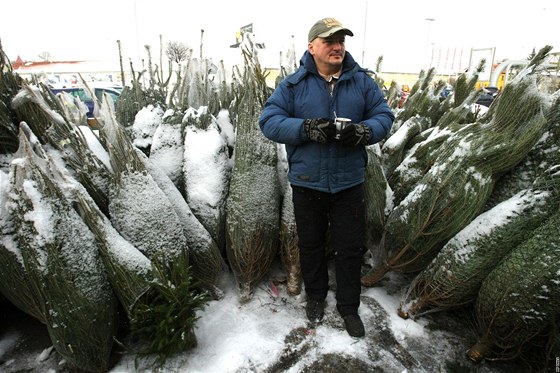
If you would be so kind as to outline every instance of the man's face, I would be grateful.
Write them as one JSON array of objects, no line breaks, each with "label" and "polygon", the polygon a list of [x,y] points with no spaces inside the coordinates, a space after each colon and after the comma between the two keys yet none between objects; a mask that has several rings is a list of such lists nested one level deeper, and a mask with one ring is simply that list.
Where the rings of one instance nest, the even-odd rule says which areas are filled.
[{"label": "man's face", "polygon": [[328,65],[333,67],[341,65],[345,54],[345,33],[339,33],[326,38],[321,38],[319,37],[309,43],[308,48],[309,52],[313,55],[317,64]]}]

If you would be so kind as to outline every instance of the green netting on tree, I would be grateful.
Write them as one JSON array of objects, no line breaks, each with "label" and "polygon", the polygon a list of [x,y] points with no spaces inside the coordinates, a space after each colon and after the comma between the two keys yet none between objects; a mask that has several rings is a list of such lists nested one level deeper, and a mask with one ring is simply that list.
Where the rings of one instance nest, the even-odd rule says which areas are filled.
[{"label": "green netting on tree", "polygon": [[71,366],[81,370],[94,371],[106,371],[109,367],[110,356],[117,327],[117,303],[113,293],[93,235],[67,200],[56,180],[57,176],[49,165],[49,159],[43,157],[44,153],[39,153],[39,143],[33,148],[26,136],[20,136],[21,155],[25,154],[25,159],[12,165],[15,178],[14,193],[17,197],[13,201],[18,207],[14,215],[18,236],[18,242],[27,271],[40,299],[49,335],[55,348]]},{"label": "green netting on tree", "polygon": [[[388,182],[394,192],[395,205],[400,203],[412,190],[442,155],[442,150],[447,149],[448,153],[461,138],[468,135],[473,132],[478,131],[476,122],[466,125],[455,125],[445,128],[433,127],[429,133],[427,138],[414,146],[410,153],[409,152],[392,173],[387,173],[388,177]],[[388,161],[383,164],[389,164]]]},{"label": "green netting on tree", "polygon": [[558,319],[560,307],[560,214],[558,210],[542,225],[533,231],[532,236],[519,245],[492,270],[482,284],[476,303],[476,316],[479,334],[479,341],[469,349],[468,356],[476,362],[487,358],[512,359],[517,357],[530,346],[533,339],[541,334],[547,334],[554,321]]},{"label": "green netting on tree", "polygon": [[111,165],[115,173],[115,184],[109,195],[109,215],[112,224],[123,237],[129,241],[152,261],[157,257],[161,260],[173,261],[187,246],[185,235],[178,217],[165,194],[147,171],[135,148],[121,126],[117,123],[111,112],[104,112],[99,120],[103,127],[100,133],[109,151]]},{"label": "green netting on tree", "polygon": [[455,236],[449,240],[430,264],[414,278],[402,300],[399,312],[402,317],[416,317],[426,313],[457,308],[474,302],[483,281],[491,270],[515,247],[521,243],[558,208],[558,192],[560,192],[560,180],[557,176],[554,181],[547,186],[541,184],[521,192],[477,217]]},{"label": "green netting on tree", "polygon": [[0,154],[14,153],[18,147],[18,129],[17,124],[18,122],[16,114],[11,108],[11,102],[13,98],[20,89],[22,85],[22,80],[18,75],[14,74],[10,60],[4,52],[0,41]]},{"label": "green netting on tree", "polygon": [[493,186],[491,176],[486,169],[477,170],[474,166],[464,170],[458,165],[454,167],[448,163],[449,170],[442,168],[438,174],[433,170],[423,179],[425,183],[419,184],[416,189],[411,192],[408,197],[391,212],[386,223],[382,238],[383,262],[362,278],[362,283],[367,286],[371,286],[382,278],[387,271],[392,270],[403,272],[413,272],[422,270],[435,256],[443,244],[470,222],[480,211]]},{"label": "green netting on tree", "polygon": [[379,253],[379,245],[382,235],[383,229],[388,213],[392,208],[392,203],[391,199],[392,195],[383,171],[379,158],[374,146],[366,147],[368,158],[368,162],[366,167],[364,189],[366,210],[366,247],[371,253],[375,262]]},{"label": "green netting on tree", "polygon": [[10,116],[10,111],[1,100],[0,103],[0,154],[5,154],[12,153],[16,151],[18,146],[17,139],[17,132],[16,128],[13,124],[12,119]]},{"label": "green netting on tree", "polygon": [[163,192],[169,201],[180,222],[186,239],[190,261],[192,275],[198,284],[216,298],[220,298],[223,294],[219,288],[218,283],[223,272],[225,265],[216,242],[208,231],[190,209],[190,207],[179,191],[171,180],[157,165],[152,162],[138,149],[137,154],[146,169]]},{"label": "green netting on tree", "polygon": [[416,115],[429,118],[430,116],[430,108],[432,108],[433,103],[439,100],[430,88],[430,84],[435,76],[435,68],[431,68],[426,72],[421,72],[417,81],[414,86],[413,86],[407,99],[403,105],[403,110],[397,113],[395,120],[397,123],[403,123]]},{"label": "green netting on tree", "polygon": [[110,170],[97,156],[90,148],[83,131],[91,133],[91,129],[72,122],[66,115],[61,104],[63,100],[54,99],[51,93],[43,87],[35,88],[25,85],[14,101],[14,106],[19,117],[28,123],[34,133],[38,131],[43,135],[38,137],[43,144],[49,144],[60,150],[65,161],[76,174],[77,178],[84,186],[100,208],[104,213],[108,213],[108,194],[113,182],[113,177]]},{"label": "green netting on tree", "polygon": [[245,50],[246,67],[243,81],[246,86],[239,105],[234,166],[230,183],[230,192],[227,203],[227,240],[226,251],[229,262],[239,286],[241,301],[249,300],[256,285],[268,271],[278,248],[280,213],[280,184],[277,168],[277,145],[265,138],[258,126],[258,118],[268,94],[268,89],[259,64],[250,50]]},{"label": "green netting on tree", "polygon": [[136,114],[141,110],[146,100],[140,85],[137,83],[131,87],[127,85],[123,89],[116,104],[116,116],[119,123],[126,127],[132,126],[134,122]]},{"label": "green netting on tree", "polygon": [[152,279],[151,268],[151,261],[129,242],[122,237],[111,224],[109,220],[101,213],[88,195],[77,190],[75,194],[76,203],[80,206],[82,218],[94,235],[102,259],[112,288],[119,300],[129,319],[138,301],[149,289],[149,283]]},{"label": "green netting on tree", "polygon": [[287,273],[287,294],[294,295],[300,294],[301,290],[301,280],[302,282],[299,254],[298,238],[292,199],[293,192],[291,187],[288,183],[284,194],[281,209],[281,215],[279,236],[280,242],[280,257],[283,265]]},{"label": "green netting on tree", "polygon": [[370,286],[380,280],[387,271],[416,272],[426,267],[445,243],[481,212],[492,190],[497,175],[510,170],[524,158],[545,131],[547,122],[545,115],[550,106],[545,95],[539,94],[534,74],[527,73],[506,87],[494,105],[493,116],[451,132],[438,149],[431,149],[430,153],[434,163],[423,161],[427,168],[414,174],[412,179],[422,176],[397,207],[392,211],[387,221],[383,235],[383,248],[385,255],[385,262],[362,278],[362,284]]},{"label": "green netting on tree", "polygon": [[400,126],[383,144],[381,149],[382,154],[384,174],[391,175],[395,169],[402,161],[404,157],[411,139],[430,127],[431,123],[427,118],[416,116],[409,119]]},{"label": "green netting on tree", "polygon": [[24,261],[19,247],[11,213],[5,212],[4,213],[8,220],[0,222],[1,231],[0,232],[0,291],[10,302],[23,311],[32,316],[41,322],[46,323],[39,295],[34,287],[29,274],[25,268]]},{"label": "green netting on tree", "polygon": [[546,170],[556,165],[560,164],[560,98],[556,98],[546,116],[547,123],[546,130],[539,140],[524,159],[510,171],[499,177],[495,187],[486,205],[486,209],[489,209],[495,205],[509,198],[520,191],[531,187],[535,180]]}]

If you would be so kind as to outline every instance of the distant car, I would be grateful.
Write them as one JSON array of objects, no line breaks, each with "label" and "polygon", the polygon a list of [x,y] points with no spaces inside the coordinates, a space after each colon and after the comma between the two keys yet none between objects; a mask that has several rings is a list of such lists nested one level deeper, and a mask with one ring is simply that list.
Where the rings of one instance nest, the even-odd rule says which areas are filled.
[{"label": "distant car", "polygon": [[489,107],[490,105],[496,97],[499,91],[499,89],[495,87],[485,87],[483,88],[482,89],[481,94],[476,103],[484,106]]},{"label": "distant car", "polygon": [[[475,104],[484,106],[488,108],[496,97],[499,91],[499,89],[495,87],[483,87],[480,92],[480,95]],[[441,92],[439,96],[439,100],[442,101],[446,99],[449,95],[453,93],[453,88],[451,85],[447,85]]]},{"label": "distant car", "polygon": [[[94,118],[93,112],[94,110],[94,100],[84,88],[78,87],[70,87],[66,88],[50,88],[51,92],[55,94],[62,92],[68,93],[75,97],[79,98],[87,107],[88,111],[86,115],[88,119]],[[120,95],[122,88],[113,86],[102,86],[98,87],[94,87],[94,93],[97,99],[101,102],[103,99],[103,94],[106,93],[110,96],[114,103],[116,103]]]}]

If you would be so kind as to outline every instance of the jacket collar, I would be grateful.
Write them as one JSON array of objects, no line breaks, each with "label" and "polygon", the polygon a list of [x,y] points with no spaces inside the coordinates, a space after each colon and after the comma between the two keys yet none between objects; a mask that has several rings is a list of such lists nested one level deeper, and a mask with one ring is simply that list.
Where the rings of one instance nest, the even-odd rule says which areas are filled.
[{"label": "jacket collar", "polygon": [[[296,84],[309,74],[312,74],[320,77],[316,66],[313,58],[309,51],[306,51],[300,60],[300,66],[298,70],[293,74],[287,78],[289,83]],[[365,69],[361,68],[358,64],[353,58],[349,52],[346,52],[344,57],[343,62],[342,72],[340,76],[340,80],[350,79],[358,70],[366,71]]]}]

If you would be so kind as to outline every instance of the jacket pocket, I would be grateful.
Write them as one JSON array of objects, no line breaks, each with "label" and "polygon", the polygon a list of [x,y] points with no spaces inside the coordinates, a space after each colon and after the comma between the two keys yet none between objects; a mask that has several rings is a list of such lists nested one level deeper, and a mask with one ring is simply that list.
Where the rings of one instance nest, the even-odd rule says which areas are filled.
[{"label": "jacket pocket", "polygon": [[321,164],[321,158],[319,150],[319,144],[315,144],[309,143],[304,146],[296,147],[289,158],[289,165],[292,176],[304,182],[316,182],[320,180]]}]

